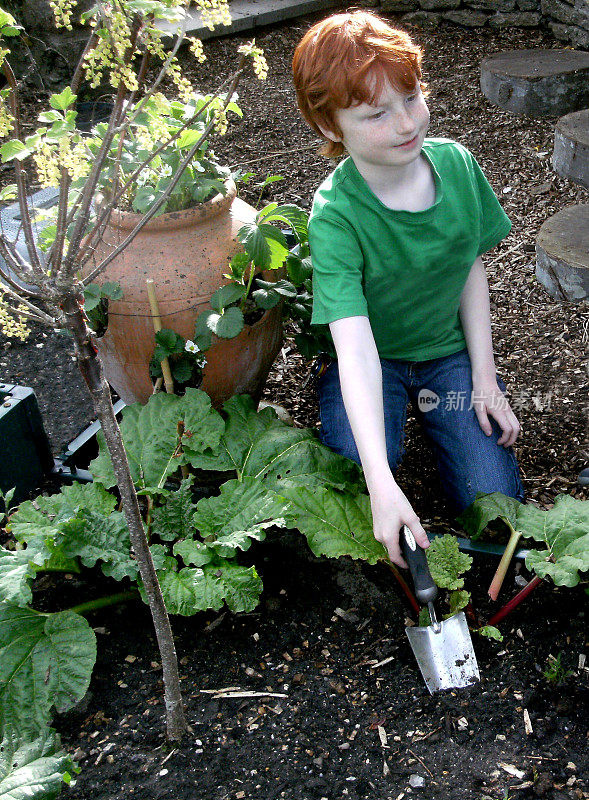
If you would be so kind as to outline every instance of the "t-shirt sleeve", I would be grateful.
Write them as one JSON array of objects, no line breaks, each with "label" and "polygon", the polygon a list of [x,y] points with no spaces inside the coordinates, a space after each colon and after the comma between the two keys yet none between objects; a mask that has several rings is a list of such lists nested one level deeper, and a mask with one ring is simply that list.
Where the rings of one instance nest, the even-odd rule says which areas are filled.
[{"label": "t-shirt sleeve", "polygon": [[511,228],[511,222],[499,202],[493,190],[475,158],[471,155],[473,173],[478,193],[480,216],[479,245],[477,255],[481,255],[491,249],[508,234]]},{"label": "t-shirt sleeve", "polygon": [[322,216],[312,217],[309,226],[309,240],[313,270],[313,301],[312,324],[327,324],[336,320],[353,316],[368,316],[367,304],[363,289],[363,257],[359,242],[353,231],[342,222]]}]

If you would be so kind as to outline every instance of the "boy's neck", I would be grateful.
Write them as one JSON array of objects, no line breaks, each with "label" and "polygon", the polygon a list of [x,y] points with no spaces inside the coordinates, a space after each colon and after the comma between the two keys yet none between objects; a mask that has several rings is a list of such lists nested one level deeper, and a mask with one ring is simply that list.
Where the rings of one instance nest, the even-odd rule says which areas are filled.
[{"label": "boy's neck", "polygon": [[376,194],[396,187],[405,189],[415,181],[422,170],[421,162],[424,158],[422,156],[405,165],[374,165],[364,163],[360,165],[354,162],[358,170],[372,191]]},{"label": "boy's neck", "polygon": [[424,210],[435,203],[435,181],[429,163],[421,154],[418,158],[405,165],[372,165],[363,163],[359,166],[354,162],[358,170],[375,196],[386,206],[392,209],[416,211]]}]

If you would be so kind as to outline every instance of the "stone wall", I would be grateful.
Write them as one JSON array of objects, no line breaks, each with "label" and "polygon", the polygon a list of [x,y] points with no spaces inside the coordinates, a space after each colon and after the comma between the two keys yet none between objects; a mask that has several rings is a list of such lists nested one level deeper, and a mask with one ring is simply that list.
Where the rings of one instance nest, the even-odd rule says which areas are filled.
[{"label": "stone wall", "polygon": [[79,23],[80,14],[94,5],[94,0],[77,0],[76,10],[72,18],[73,31],[56,28],[52,9],[49,0],[4,0],[1,5],[14,16],[27,32],[26,42],[16,39],[8,41],[11,52],[11,63],[17,75],[27,83],[40,88],[46,87],[52,89],[69,81],[88,38],[88,29],[82,27]]},{"label": "stone wall", "polygon": [[468,27],[548,27],[556,38],[575,48],[589,50],[589,0],[365,0],[358,4],[378,8],[384,12],[402,16],[403,20],[421,25],[437,26],[443,20]]}]

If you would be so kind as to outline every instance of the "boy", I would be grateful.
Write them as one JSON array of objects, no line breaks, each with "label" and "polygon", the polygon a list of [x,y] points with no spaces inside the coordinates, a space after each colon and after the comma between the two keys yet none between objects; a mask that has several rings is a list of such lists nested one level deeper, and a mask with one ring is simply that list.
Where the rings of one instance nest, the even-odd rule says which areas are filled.
[{"label": "boy", "polygon": [[323,441],[332,449],[362,464],[370,495],[375,535],[396,564],[406,566],[399,549],[399,529],[405,523],[423,548],[430,543],[418,517],[393,477],[401,457],[407,402],[411,401],[418,419],[433,447],[444,489],[456,513],[472,503],[477,492],[499,491],[523,502],[524,494],[512,446],[521,428],[502,391],[506,387],[496,375],[492,347],[488,284],[480,256],[507,235],[511,225],[473,156],[463,146],[446,139],[425,139],[430,118],[421,83],[421,52],[404,32],[394,29],[372,13],[358,11],[332,16],[312,27],[297,46],[292,64],[299,108],[307,122],[324,140],[323,154],[330,157],[349,154],[316,191],[308,230],[314,271],[313,324],[329,324],[337,357],[318,381]]}]

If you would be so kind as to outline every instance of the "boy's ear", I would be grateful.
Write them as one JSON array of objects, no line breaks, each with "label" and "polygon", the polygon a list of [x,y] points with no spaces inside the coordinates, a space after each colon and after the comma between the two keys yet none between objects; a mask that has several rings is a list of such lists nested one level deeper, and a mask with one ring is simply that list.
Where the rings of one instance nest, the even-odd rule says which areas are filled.
[{"label": "boy's ear", "polygon": [[329,129],[318,124],[318,126],[322,134],[328,139],[333,142],[339,143],[343,141],[341,137]]}]

